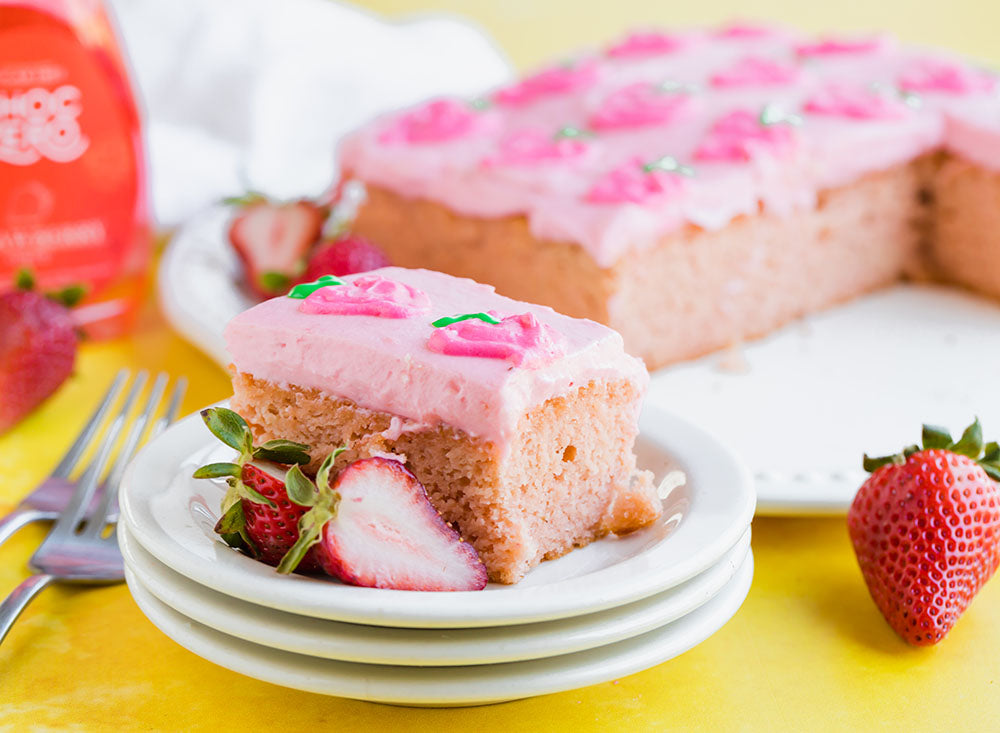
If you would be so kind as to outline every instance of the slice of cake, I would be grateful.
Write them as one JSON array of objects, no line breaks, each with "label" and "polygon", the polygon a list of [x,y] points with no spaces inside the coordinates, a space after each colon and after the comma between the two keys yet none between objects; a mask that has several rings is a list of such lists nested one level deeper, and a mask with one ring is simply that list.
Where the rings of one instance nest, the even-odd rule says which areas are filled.
[{"label": "slice of cake", "polygon": [[606,323],[623,334],[627,349],[654,368],[769,332],[793,318],[909,277],[932,277],[1000,296],[1000,236],[995,225],[1000,148],[1000,96],[996,76],[948,52],[901,45],[888,35],[812,38],[776,27],[732,26],[724,29],[636,33],[602,50],[587,52],[474,100],[441,99],[376,120],[343,141],[339,154],[345,179],[363,183],[367,193],[353,230],[377,242],[397,265],[435,269],[491,283],[504,295],[550,305],[561,312]]},{"label": "slice of cake", "polygon": [[224,335],[232,361],[234,395],[231,407],[247,419],[258,441],[281,438],[312,445],[313,467],[336,447],[347,446],[337,465],[372,456],[396,456],[422,481],[435,508],[474,546],[495,582],[514,583],[535,565],[611,533],[627,533],[658,519],[662,509],[649,473],[637,471],[632,450],[648,375],[641,361],[624,353],[621,336],[605,326],[497,295],[491,287],[431,271],[385,268],[368,273],[296,286],[288,296],[268,300],[229,322]]}]

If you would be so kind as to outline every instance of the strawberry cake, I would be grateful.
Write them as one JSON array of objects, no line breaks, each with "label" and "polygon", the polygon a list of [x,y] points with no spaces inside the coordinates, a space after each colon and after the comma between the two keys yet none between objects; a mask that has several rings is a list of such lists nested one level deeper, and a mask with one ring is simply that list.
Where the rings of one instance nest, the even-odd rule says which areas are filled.
[{"label": "strawberry cake", "polygon": [[396,265],[430,268],[491,283],[503,294],[608,324],[623,335],[627,349],[655,367],[690,358],[770,331],[796,317],[906,278],[932,278],[1000,297],[1000,98],[996,76],[948,52],[902,45],[888,35],[808,37],[776,27],[737,25],[720,29],[638,33],[470,100],[439,99],[376,120],[343,140],[340,155],[345,181],[362,182],[366,191],[353,231],[378,243]]},{"label": "strawberry cake", "polygon": [[605,326],[497,295],[493,288],[441,273],[391,267],[339,279],[329,276],[294,287],[288,295],[263,302],[234,318],[225,329],[226,346],[233,362],[233,409],[245,418],[257,440],[285,439],[311,446],[311,469],[337,448],[347,447],[335,457],[337,468],[371,456],[402,461],[425,487],[433,506],[477,550],[493,582],[516,583],[531,567],[610,533],[623,534],[653,522],[663,511],[649,472],[637,471],[633,445],[648,375],[641,361],[625,353],[621,336]]}]

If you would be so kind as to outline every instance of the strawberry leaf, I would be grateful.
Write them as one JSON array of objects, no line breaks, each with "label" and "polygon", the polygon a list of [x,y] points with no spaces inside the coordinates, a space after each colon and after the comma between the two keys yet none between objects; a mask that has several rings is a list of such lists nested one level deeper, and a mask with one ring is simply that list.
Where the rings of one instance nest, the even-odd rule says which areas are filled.
[{"label": "strawberry leaf", "polygon": [[960,439],[950,448],[954,452],[975,459],[979,457],[983,450],[984,444],[981,426],[977,417],[974,422],[963,433]]},{"label": "strawberry leaf", "polygon": [[949,431],[945,428],[938,426],[924,424],[922,432],[922,441],[924,449],[947,449],[954,443],[953,439]]},{"label": "strawberry leaf", "polygon": [[301,471],[298,465],[294,465],[287,473],[285,479],[286,489],[289,499],[295,503],[302,506],[315,506],[318,492],[314,485]]},{"label": "strawberry leaf", "polygon": [[285,464],[307,464],[311,461],[309,453],[310,446],[287,440],[270,440],[253,450],[253,458]]},{"label": "strawberry leaf", "polygon": [[996,462],[1000,463],[1000,444],[994,441],[986,444],[982,460],[985,462]]},{"label": "strawberry leaf", "polygon": [[282,558],[277,567],[278,573],[287,574],[293,572],[301,562],[310,548],[319,542],[325,525],[333,516],[332,512],[322,507],[315,507],[300,518],[299,523],[299,538]]},{"label": "strawberry leaf", "polygon": [[265,292],[277,295],[283,293],[289,289],[291,282],[291,278],[283,273],[270,271],[261,273],[258,277],[258,283]]},{"label": "strawberry leaf", "polygon": [[980,462],[980,465],[988,476],[995,481],[1000,482],[1000,465],[993,463],[986,463]]},{"label": "strawberry leaf", "polygon": [[316,480],[316,484],[320,491],[323,492],[329,489],[329,474],[337,457],[346,450],[346,447],[338,447],[325,458],[317,472]]},{"label": "strawberry leaf", "polygon": [[252,450],[252,435],[246,422],[240,415],[229,409],[220,407],[203,410],[201,415],[208,429],[221,441],[230,447],[240,452],[241,456],[250,454]]},{"label": "strawberry leaf", "polygon": [[60,303],[66,307],[71,308],[77,305],[87,293],[87,286],[80,284],[74,284],[66,287],[60,290],[46,294],[48,297]]},{"label": "strawberry leaf", "polygon": [[226,197],[221,200],[222,204],[230,206],[237,206],[241,207],[253,205],[259,203],[264,203],[268,201],[267,196],[263,193],[251,190],[239,196]]},{"label": "strawberry leaf", "polygon": [[906,461],[902,454],[896,454],[879,457],[871,457],[864,453],[863,462],[863,467],[866,472],[873,472],[883,466],[891,464],[901,465]]},{"label": "strawberry leaf", "polygon": [[233,463],[214,463],[200,467],[194,472],[193,477],[198,479],[207,478],[240,477],[242,469],[240,465]]},{"label": "strawberry leaf", "polygon": [[236,502],[224,513],[215,526],[214,531],[231,547],[244,551],[252,557],[258,557],[258,550],[247,532],[244,512],[240,502]]},{"label": "strawberry leaf", "polygon": [[31,271],[26,268],[20,268],[15,275],[15,287],[19,290],[29,291],[34,289],[35,285],[35,279]]}]

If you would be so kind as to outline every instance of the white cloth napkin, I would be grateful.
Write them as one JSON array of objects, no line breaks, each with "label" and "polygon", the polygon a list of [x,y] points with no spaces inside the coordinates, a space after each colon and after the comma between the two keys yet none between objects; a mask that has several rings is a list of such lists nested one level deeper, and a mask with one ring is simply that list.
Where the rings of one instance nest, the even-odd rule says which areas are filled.
[{"label": "white cloth napkin", "polygon": [[325,0],[110,0],[132,65],[145,120],[154,210],[161,227],[172,227],[214,200],[252,188],[279,197],[320,194],[330,185],[336,172],[335,149],[337,138],[379,113],[438,94],[473,95],[510,77],[510,64],[484,32],[459,18],[427,15],[390,23],[371,13]]}]

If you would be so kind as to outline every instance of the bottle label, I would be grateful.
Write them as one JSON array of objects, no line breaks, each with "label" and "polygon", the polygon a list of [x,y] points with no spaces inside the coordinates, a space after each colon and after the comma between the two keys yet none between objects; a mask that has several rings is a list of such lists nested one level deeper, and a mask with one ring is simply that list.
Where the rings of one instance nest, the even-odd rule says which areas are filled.
[{"label": "bottle label", "polygon": [[23,92],[0,90],[0,161],[16,165],[30,165],[44,158],[54,162],[67,163],[78,159],[89,147],[89,138],[81,132],[79,121],[82,109],[82,92],[73,84],[64,84],[51,91],[43,87],[33,87]]}]

